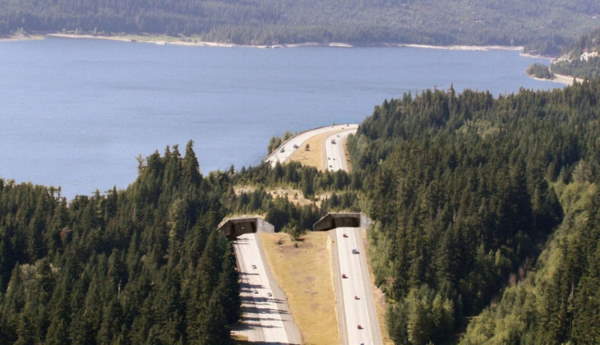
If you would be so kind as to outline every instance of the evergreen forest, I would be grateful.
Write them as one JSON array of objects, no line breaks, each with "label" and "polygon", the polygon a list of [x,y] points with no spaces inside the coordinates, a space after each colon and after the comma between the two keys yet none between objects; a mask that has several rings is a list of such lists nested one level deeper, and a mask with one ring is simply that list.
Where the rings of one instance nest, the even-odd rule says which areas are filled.
[{"label": "evergreen forest", "polygon": [[526,46],[529,51],[547,55],[558,55],[560,48],[585,33],[599,26],[600,4],[594,0],[537,0],[533,1],[505,0],[442,0],[438,1],[416,0],[360,0],[295,0],[171,0],[130,0],[124,1],[94,0],[0,0],[0,35],[8,35],[16,32],[37,33],[71,32],[93,34],[139,34],[181,36],[202,40],[248,44],[270,44],[316,42],[345,42],[357,45],[379,45],[389,43],[412,43],[446,45],[457,44]]},{"label": "evergreen forest", "polygon": [[[191,141],[182,153],[176,145],[139,160],[137,179],[125,190],[114,189],[66,200],[57,188],[0,180],[0,344],[27,345],[234,345],[229,333],[240,317],[239,284],[231,244],[215,230],[220,220],[231,214],[259,214],[297,238],[328,210],[364,210],[375,222],[368,232],[371,264],[377,286],[384,292],[387,303],[386,324],[391,338],[396,345],[461,344],[591,345],[600,343],[600,92],[600,79],[550,91],[522,90],[515,94],[494,97],[489,92],[432,90],[388,100],[379,105],[348,141],[353,172],[323,172],[295,163],[272,166],[265,164],[202,174]],[[302,206],[286,198],[273,196],[268,189],[281,186],[298,190],[308,199],[327,194],[321,202]],[[240,191],[239,186],[254,187]]]},{"label": "evergreen forest", "polygon": [[387,322],[391,338],[399,345],[454,344],[540,344],[600,344],[600,255],[599,191],[597,187],[600,177],[600,80],[553,91],[521,90],[518,94],[495,97],[486,92],[427,91],[417,96],[406,95],[399,99],[384,101],[360,127],[358,134],[349,141],[355,174],[361,175],[368,202],[368,213],[376,222],[370,233],[372,264],[377,282],[388,298]]}]

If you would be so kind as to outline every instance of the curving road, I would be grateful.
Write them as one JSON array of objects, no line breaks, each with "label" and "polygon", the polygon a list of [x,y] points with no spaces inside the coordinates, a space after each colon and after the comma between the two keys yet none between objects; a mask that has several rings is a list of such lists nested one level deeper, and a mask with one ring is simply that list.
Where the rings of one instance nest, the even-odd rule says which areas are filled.
[{"label": "curving road", "polygon": [[352,134],[355,134],[357,130],[357,127],[353,127],[353,128],[339,132],[330,136],[326,139],[325,145],[326,159],[326,165],[328,171],[348,170],[348,165],[346,161],[345,152],[345,142],[347,137]]},{"label": "curving road", "polygon": [[273,279],[261,253],[260,243],[255,232],[239,236],[233,243],[241,282],[241,289],[240,296],[242,300],[242,328],[236,332],[248,338],[250,342],[267,345],[301,344],[301,337],[289,311],[286,298]]},{"label": "curving road", "polygon": [[335,125],[317,128],[315,129],[302,132],[280,145],[277,149],[266,157],[264,161],[271,164],[273,166],[275,166],[277,162],[282,163],[286,162],[293,153],[293,152],[302,147],[305,142],[314,136],[329,132],[338,132],[347,129],[357,131],[358,125],[356,124],[345,124],[341,125]]}]

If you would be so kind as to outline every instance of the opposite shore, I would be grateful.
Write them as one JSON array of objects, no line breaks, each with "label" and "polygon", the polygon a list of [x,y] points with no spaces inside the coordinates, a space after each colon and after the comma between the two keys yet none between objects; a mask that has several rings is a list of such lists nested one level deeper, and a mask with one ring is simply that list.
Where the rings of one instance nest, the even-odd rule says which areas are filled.
[{"label": "opposite shore", "polygon": [[[72,39],[93,39],[117,41],[135,43],[143,43],[159,45],[191,46],[196,47],[216,47],[227,48],[240,47],[266,49],[271,48],[327,47],[338,48],[354,48],[352,44],[341,42],[331,42],[327,43],[311,42],[280,44],[259,44],[255,45],[251,44],[241,44],[221,42],[205,41],[196,37],[180,37],[161,35],[102,35],[67,33],[50,33],[45,35],[39,34],[34,35],[24,34],[17,34],[6,37],[0,37],[0,42],[5,41],[42,40],[48,37]],[[495,50],[514,51],[519,51],[521,56],[529,58],[539,58],[552,60],[552,57],[536,55],[525,53],[523,46],[481,45],[437,45],[415,44],[391,43],[384,43],[374,46],[385,47],[401,47],[425,49],[432,49],[462,51],[491,51]],[[567,85],[572,85],[574,80],[581,82],[581,79],[565,75],[555,74],[554,79],[542,79],[527,75],[535,80],[555,82]]]},{"label": "opposite shore", "polygon": [[[47,33],[49,34],[31,35],[21,34],[0,38],[0,41],[10,41],[36,39],[43,39],[47,37],[78,39],[95,39],[137,43],[147,43],[159,45],[176,45],[189,46],[212,47],[227,47],[274,48],[320,47],[328,47],[351,48],[356,46],[349,43],[341,42],[329,42],[325,43],[317,42],[288,43],[278,44],[242,44],[223,42],[205,41],[199,38],[193,36],[185,37],[181,37],[161,35],[128,35],[130,34],[117,35],[65,33]],[[523,51],[525,47],[519,46],[481,45],[435,45],[415,44],[393,43],[382,43],[373,45],[373,47],[402,47],[432,49],[472,51],[508,50],[511,51]],[[534,57],[539,57],[534,55],[523,54],[523,56]]]}]

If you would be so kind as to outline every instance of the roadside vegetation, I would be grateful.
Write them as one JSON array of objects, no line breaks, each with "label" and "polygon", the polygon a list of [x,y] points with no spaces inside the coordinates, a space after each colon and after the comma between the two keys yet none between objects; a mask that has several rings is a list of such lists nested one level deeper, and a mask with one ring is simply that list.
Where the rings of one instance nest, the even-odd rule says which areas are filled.
[{"label": "roadside vegetation", "polygon": [[277,136],[271,138],[269,142],[267,150],[269,154],[273,153],[279,146],[289,139],[295,136],[294,132],[286,131],[281,137],[277,137]]}]

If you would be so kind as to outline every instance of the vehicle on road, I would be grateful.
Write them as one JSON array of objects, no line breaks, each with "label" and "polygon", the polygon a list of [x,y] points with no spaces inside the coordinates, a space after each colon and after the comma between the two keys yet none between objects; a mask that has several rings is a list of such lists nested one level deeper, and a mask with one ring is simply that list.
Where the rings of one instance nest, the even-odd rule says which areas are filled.
[{"label": "vehicle on road", "polygon": [[361,330],[363,329],[362,325],[358,324],[357,327],[360,331]]},{"label": "vehicle on road", "polygon": [[336,143],[335,139],[332,139],[331,142],[331,144],[336,144]]},{"label": "vehicle on road", "polygon": [[360,300],[360,298],[358,296],[354,296],[355,301],[356,300]]},{"label": "vehicle on road", "polygon": [[253,270],[254,269],[257,269],[257,266],[256,265],[252,265]]},{"label": "vehicle on road", "polygon": [[345,232],[343,235],[344,238],[348,238],[348,236]]},{"label": "vehicle on road", "polygon": [[254,294],[259,294],[258,290],[256,290],[255,289]]},{"label": "vehicle on road", "polygon": [[294,149],[298,149],[300,147],[296,144],[293,145]]},{"label": "vehicle on road", "polygon": [[268,294],[269,297],[272,297],[272,293],[270,291]]},{"label": "vehicle on road", "polygon": [[281,148],[280,153],[284,153],[285,152],[285,148]]},{"label": "vehicle on road", "polygon": [[348,275],[344,274],[342,274],[342,278],[345,279],[349,278],[348,277]]},{"label": "vehicle on road", "polygon": [[355,254],[359,254],[360,253],[356,248],[352,250],[352,253]]}]

